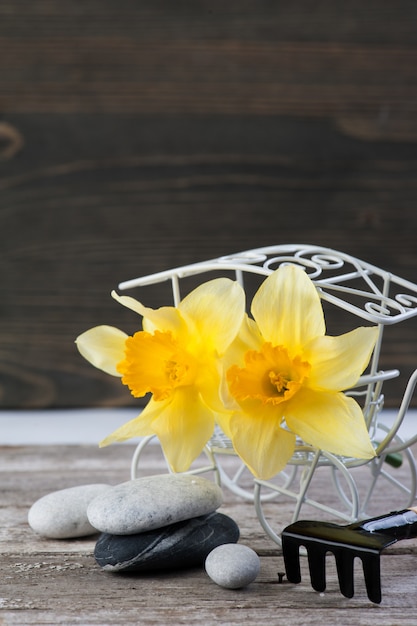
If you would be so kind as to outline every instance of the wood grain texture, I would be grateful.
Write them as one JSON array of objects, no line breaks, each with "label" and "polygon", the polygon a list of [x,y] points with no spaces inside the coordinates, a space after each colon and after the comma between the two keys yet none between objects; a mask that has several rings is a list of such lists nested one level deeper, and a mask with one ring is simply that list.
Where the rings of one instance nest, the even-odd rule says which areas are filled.
[{"label": "wood grain texture", "polygon": [[[0,408],[23,408],[133,404],[125,389],[81,360],[73,345],[77,334],[99,323],[116,324],[131,333],[137,321],[110,300],[109,293],[121,280],[224,254],[275,243],[313,243],[343,250],[411,280],[416,281],[417,187],[417,83],[415,70],[417,58],[416,9],[415,2],[293,2],[193,2],[89,0],[85,2],[5,0],[0,9]],[[408,376],[415,367],[416,322],[388,330],[382,357],[383,367],[399,367],[403,376],[388,388],[387,406],[398,406]],[[164,305],[162,292],[154,292],[155,303]]]},{"label": "wood grain texture", "polygon": [[[302,582],[298,585],[278,581],[278,572],[285,572],[281,551],[263,532],[251,503],[243,501],[225,489],[221,511],[235,519],[241,530],[240,541],[256,550],[261,560],[260,574],[255,582],[243,590],[225,590],[214,584],[201,568],[154,575],[116,575],[101,571],[92,558],[96,537],[66,541],[42,539],[33,533],[27,523],[28,510],[36,499],[54,490],[95,481],[116,483],[129,479],[129,465],[133,449],[131,445],[117,445],[103,449],[87,446],[1,448],[0,463],[2,498],[0,505],[0,591],[0,623],[6,626],[40,624],[71,625],[172,624],[196,624],[232,626],[284,623],[290,626],[302,623],[312,626],[337,622],[349,626],[393,626],[413,626],[417,607],[415,588],[417,539],[402,541],[383,551],[381,562],[382,603],[376,606],[368,601],[360,564],[355,562],[355,596],[349,600],[340,595],[334,559],[328,557],[326,577],[327,588],[324,594],[315,593],[310,586],[306,559],[302,557]],[[142,476],[166,471],[157,445],[146,448],[141,461]],[[277,531],[290,522],[291,504],[280,500],[269,505]],[[328,494],[331,478],[326,473],[314,487],[316,494]],[[376,509],[380,515],[387,512],[387,494],[381,489],[377,495]],[[363,466],[359,471],[358,483],[370,479]],[[402,480],[407,470],[404,466],[397,471]]]}]

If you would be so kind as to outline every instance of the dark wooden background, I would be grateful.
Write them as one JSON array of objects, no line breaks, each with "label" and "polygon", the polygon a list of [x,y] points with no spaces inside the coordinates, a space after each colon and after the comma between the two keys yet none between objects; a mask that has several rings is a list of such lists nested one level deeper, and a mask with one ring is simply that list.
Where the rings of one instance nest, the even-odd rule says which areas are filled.
[{"label": "dark wooden background", "polygon": [[[108,296],[120,280],[253,247],[283,243],[313,243],[344,250],[411,280],[417,280],[417,3],[413,0],[297,1],[263,0],[202,1],[148,0],[1,0],[0,15],[0,407],[23,408],[130,405],[134,402],[119,381],[97,371],[79,357],[73,340],[82,331],[101,322],[117,325],[132,333],[137,320]],[[408,374],[417,366],[417,319],[387,330],[381,365],[401,368],[401,379],[387,387],[387,406],[398,406]]]}]

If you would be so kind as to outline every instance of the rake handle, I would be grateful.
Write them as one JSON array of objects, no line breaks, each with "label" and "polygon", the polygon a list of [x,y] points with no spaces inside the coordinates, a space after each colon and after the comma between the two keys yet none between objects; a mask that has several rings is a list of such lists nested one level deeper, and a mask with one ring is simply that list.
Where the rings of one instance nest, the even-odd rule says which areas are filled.
[{"label": "rake handle", "polygon": [[372,533],[376,532],[394,537],[398,540],[412,538],[417,536],[417,506],[399,511],[394,511],[384,515],[366,520],[358,525],[357,528]]}]

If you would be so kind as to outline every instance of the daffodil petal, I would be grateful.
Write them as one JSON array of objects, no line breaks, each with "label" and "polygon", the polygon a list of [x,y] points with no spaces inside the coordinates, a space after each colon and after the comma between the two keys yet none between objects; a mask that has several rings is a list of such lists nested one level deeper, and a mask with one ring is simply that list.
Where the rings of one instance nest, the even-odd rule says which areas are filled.
[{"label": "daffodil petal", "polygon": [[152,427],[160,442],[171,469],[175,472],[183,472],[188,470],[192,462],[199,456],[214,430],[214,414],[202,400],[199,392],[190,388],[179,388],[174,393],[170,402],[153,422]]},{"label": "daffodil petal", "polygon": [[198,388],[204,403],[211,409],[216,412],[225,410],[222,400],[221,393],[221,381],[222,381],[220,364],[217,360],[213,359],[210,361],[208,360],[204,365],[196,379],[195,384],[196,388]]},{"label": "daffodil petal", "polygon": [[357,402],[341,393],[333,392],[318,392],[304,388],[293,397],[285,409],[285,416],[287,424],[291,431],[302,438],[305,442],[317,448],[339,455],[362,459],[372,459],[375,454],[366,426],[362,411]]},{"label": "daffodil petal", "polygon": [[236,337],[227,350],[222,359],[223,365],[226,371],[234,364],[242,366],[244,362],[244,355],[249,350],[259,350],[263,342],[263,339],[255,322],[245,314],[238,333]]},{"label": "daffodil petal", "polygon": [[325,324],[322,306],[317,290],[302,268],[292,265],[283,265],[265,279],[253,299],[251,308],[252,314],[258,325],[264,339],[274,345],[284,345],[292,356],[296,355],[304,345],[314,338],[325,334]]},{"label": "daffodil petal", "polygon": [[124,354],[125,342],[128,335],[115,327],[102,325],[90,329],[78,336],[75,342],[80,353],[86,360],[99,369],[104,371],[109,374],[120,377],[121,375],[116,368],[117,364],[124,358]]},{"label": "daffodil petal", "polygon": [[104,447],[116,442],[122,442],[134,438],[155,434],[152,428],[152,423],[164,409],[169,402],[155,402],[151,399],[144,409],[139,415],[117,429],[100,442],[99,446]]},{"label": "daffodil petal", "polygon": [[206,345],[210,346],[220,354],[224,353],[227,348],[237,335],[243,319],[245,303],[245,295],[241,286],[235,281],[225,278],[219,278],[204,283],[195,289],[178,304],[178,309],[194,322],[196,329]]},{"label": "daffodil petal", "polygon": [[308,386],[312,388],[338,391],[348,389],[354,385],[369,363],[378,335],[377,327],[361,327],[337,337],[324,336],[314,339],[305,349],[303,355],[311,365],[311,371]]},{"label": "daffodil petal", "polygon": [[139,315],[143,316],[143,310],[145,307],[133,297],[124,295],[119,295],[114,289],[111,293],[111,296],[118,302],[127,308],[135,312]]},{"label": "daffodil petal", "polygon": [[280,420],[276,410],[271,410],[258,404],[258,411],[251,413],[237,411],[229,416],[220,417],[220,426],[223,423],[225,433],[230,437],[235,451],[255,477],[267,480],[282,471],[293,454],[295,445],[295,435],[280,427]]},{"label": "daffodil petal", "polygon": [[111,296],[119,303],[143,317],[143,329],[149,332],[154,332],[156,329],[164,331],[170,331],[176,333],[180,330],[184,323],[178,310],[174,307],[163,307],[156,309],[149,308],[130,296],[122,296],[113,290]]},{"label": "daffodil petal", "polygon": [[[245,354],[249,350],[260,350],[263,340],[256,323],[245,313],[241,326],[237,335],[221,359],[223,367],[223,373],[227,372],[229,368],[233,365],[243,366]],[[234,403],[227,384],[226,376],[223,375],[221,385],[221,396],[223,404],[229,409]]]}]

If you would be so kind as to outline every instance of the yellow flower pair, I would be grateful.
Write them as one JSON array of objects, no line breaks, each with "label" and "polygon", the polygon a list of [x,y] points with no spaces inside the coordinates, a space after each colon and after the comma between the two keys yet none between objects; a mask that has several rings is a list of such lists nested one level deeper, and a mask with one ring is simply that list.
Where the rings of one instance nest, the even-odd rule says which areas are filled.
[{"label": "yellow flower pair", "polygon": [[364,459],[373,458],[374,451],[360,406],[342,392],[354,385],[369,362],[377,337],[377,327],[362,327],[337,337],[327,336],[322,306],[315,286],[302,269],[292,265],[282,266],[266,278],[253,298],[250,318],[245,312],[245,293],[238,283],[225,278],[216,279],[200,285],[175,307],[147,308],[131,297],[112,294],[114,298],[143,317],[143,330],[130,336],[111,326],[99,326],[86,331],[76,341],[80,353],[95,366],[112,375],[120,376],[135,398],[151,393],[151,399],[139,416],[122,426],[101,442],[102,446],[140,436],[156,434],[173,471],[186,471],[210,438],[216,422],[231,440],[236,452],[256,477],[268,479],[283,469],[293,454],[297,435],[306,443],[336,454]]}]

